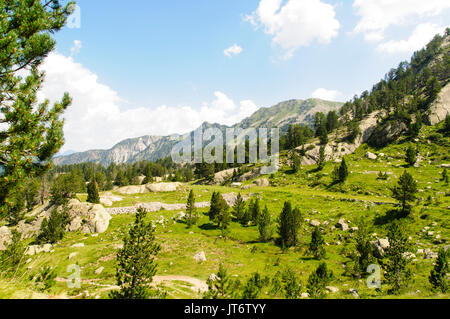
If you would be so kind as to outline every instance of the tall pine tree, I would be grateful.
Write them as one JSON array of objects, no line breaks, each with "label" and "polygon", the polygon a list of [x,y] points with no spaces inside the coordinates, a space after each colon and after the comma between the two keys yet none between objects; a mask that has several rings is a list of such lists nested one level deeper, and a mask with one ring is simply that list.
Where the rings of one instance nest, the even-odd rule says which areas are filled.
[{"label": "tall pine tree", "polygon": [[[60,102],[55,103],[51,108],[48,100],[38,105],[38,92],[44,80],[44,73],[37,70],[43,60],[55,47],[55,42],[50,35],[60,30],[66,22],[74,7],[72,1],[64,7],[59,0],[43,1],[18,0],[18,1],[0,1],[0,60],[0,123],[3,127],[0,131],[0,215],[6,215],[13,205],[15,193],[20,190],[25,177],[31,178],[43,175],[51,166],[50,160],[60,149],[64,143],[63,132],[63,120],[59,118],[71,102],[69,95],[65,94]],[[22,80],[23,73],[25,69],[28,75]]]}]

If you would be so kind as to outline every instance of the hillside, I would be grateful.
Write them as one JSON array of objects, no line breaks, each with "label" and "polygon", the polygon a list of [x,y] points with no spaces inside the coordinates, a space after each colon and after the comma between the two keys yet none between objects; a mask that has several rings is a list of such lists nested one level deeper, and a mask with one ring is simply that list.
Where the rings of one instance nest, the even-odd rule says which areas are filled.
[{"label": "hillside", "polygon": [[[57,165],[65,165],[89,162],[94,162],[106,166],[112,163],[130,163],[142,160],[150,160],[152,161],[169,156],[172,148],[178,141],[176,137],[167,136],[163,137],[153,136],[145,136],[137,138],[124,140],[108,150],[95,150],[63,156],[56,157],[53,162]],[[325,101],[317,99],[304,100],[294,100],[283,102],[269,108],[262,108],[256,112],[250,117],[232,126],[234,128],[267,128],[280,127],[284,132],[290,124],[302,124],[312,126],[315,112],[327,112],[331,110],[338,110],[343,103]],[[200,128],[216,127],[223,131],[228,127],[226,126],[215,124],[204,123]],[[185,135],[192,134],[194,131]]]}]

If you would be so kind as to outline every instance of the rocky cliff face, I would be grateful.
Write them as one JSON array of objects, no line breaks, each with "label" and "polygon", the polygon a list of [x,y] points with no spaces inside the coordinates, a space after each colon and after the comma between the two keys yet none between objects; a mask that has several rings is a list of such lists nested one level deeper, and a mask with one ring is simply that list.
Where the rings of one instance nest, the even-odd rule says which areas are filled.
[{"label": "rocky cliff face", "polygon": [[445,120],[447,114],[450,114],[450,83],[443,88],[435,102],[434,101],[427,113],[426,119],[425,120],[428,125],[435,125]]}]

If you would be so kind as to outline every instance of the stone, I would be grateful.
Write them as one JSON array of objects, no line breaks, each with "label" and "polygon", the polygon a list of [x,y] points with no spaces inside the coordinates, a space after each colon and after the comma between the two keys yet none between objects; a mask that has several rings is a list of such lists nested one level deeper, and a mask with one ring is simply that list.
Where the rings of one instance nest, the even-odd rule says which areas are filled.
[{"label": "stone", "polygon": [[372,244],[374,256],[378,258],[382,258],[385,254],[386,250],[390,248],[390,244],[388,239],[379,239],[377,240],[372,242]]},{"label": "stone", "polygon": [[301,298],[305,299],[310,297],[311,296],[307,293],[302,293],[301,296]]},{"label": "stone", "polygon": [[374,160],[376,160],[378,157],[376,154],[369,152],[368,151],[365,155],[367,159]]},{"label": "stone", "polygon": [[203,251],[198,253],[194,256],[194,260],[196,260],[198,262],[205,262],[207,261],[205,253]]},{"label": "stone", "polygon": [[256,185],[260,187],[268,187],[270,185],[270,181],[266,178],[262,178],[262,179],[255,180],[254,183]]},{"label": "stone", "polygon": [[70,260],[77,256],[79,254],[75,252],[73,253],[71,253],[68,258]]},{"label": "stone", "polygon": [[335,226],[335,227],[344,231],[347,231],[349,228],[348,224],[346,223],[344,219],[340,219],[336,225]]},{"label": "stone", "polygon": [[316,220],[312,220],[311,219],[310,224],[312,227],[317,227],[321,225],[322,224],[318,221]]},{"label": "stone", "polygon": [[12,236],[12,234],[8,227],[4,226],[5,227],[0,227],[0,251],[4,251],[11,242]]},{"label": "stone", "polygon": [[104,268],[105,267],[102,267],[98,268],[97,271],[96,269],[94,273],[96,274],[94,275],[99,275],[103,272]]},{"label": "stone", "polygon": [[174,192],[178,190],[182,185],[181,183],[177,182],[175,183],[161,183],[149,184],[145,186],[150,192]]},{"label": "stone", "polygon": [[424,259],[437,259],[438,257],[438,253],[436,253],[432,251],[430,250],[432,249],[425,249],[424,252]]},{"label": "stone", "polygon": [[74,248],[80,248],[85,247],[85,244],[83,243],[77,243],[79,244],[75,244],[70,247]]},{"label": "stone", "polygon": [[330,286],[326,286],[325,289],[333,293],[335,293],[339,292],[339,289],[336,287]]}]

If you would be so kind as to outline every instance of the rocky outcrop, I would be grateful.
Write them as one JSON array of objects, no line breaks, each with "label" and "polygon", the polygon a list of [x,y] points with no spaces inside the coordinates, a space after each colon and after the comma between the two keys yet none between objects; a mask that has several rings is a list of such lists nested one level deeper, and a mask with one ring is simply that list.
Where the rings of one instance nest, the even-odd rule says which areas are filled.
[{"label": "rocky outcrop", "polygon": [[[345,156],[353,153],[364,143],[368,142],[378,125],[378,119],[385,115],[385,111],[376,111],[371,114],[361,121],[359,125],[360,135],[355,139],[354,144],[336,139],[325,146],[325,161],[337,161]],[[307,150],[306,154],[302,159],[302,165],[313,165],[317,163],[320,155],[320,145],[314,144],[304,145]],[[301,151],[303,147],[298,147],[296,150]]]},{"label": "rocky outcrop", "polygon": [[371,146],[378,147],[383,147],[393,142],[398,138],[408,131],[408,128],[406,124],[399,120],[389,120],[384,123],[376,128],[368,141]]},{"label": "rocky outcrop", "polygon": [[142,194],[152,192],[174,192],[178,190],[182,185],[183,184],[176,182],[178,183],[153,183],[144,185],[136,186],[128,186],[116,189],[115,191],[120,194],[127,195]]},{"label": "rocky outcrop", "polygon": [[221,171],[215,174],[214,178],[214,182],[217,184],[221,184],[227,180],[228,178],[232,177],[234,172],[236,169],[234,168],[226,170],[222,171]]},{"label": "rocky outcrop", "polygon": [[8,227],[4,226],[5,227],[0,227],[0,251],[1,251],[5,250],[8,245],[10,244],[12,235],[11,232]]},{"label": "rocky outcrop", "polygon": [[93,205],[81,202],[73,198],[69,203],[70,208],[69,213],[71,220],[68,230],[73,232],[80,231],[91,234],[96,233],[104,233],[108,229],[111,216],[105,209],[102,205]]},{"label": "rocky outcrop", "polygon": [[450,114],[450,83],[443,88],[438,97],[432,104],[425,117],[425,122],[429,125],[435,125],[445,120],[447,114]]}]

